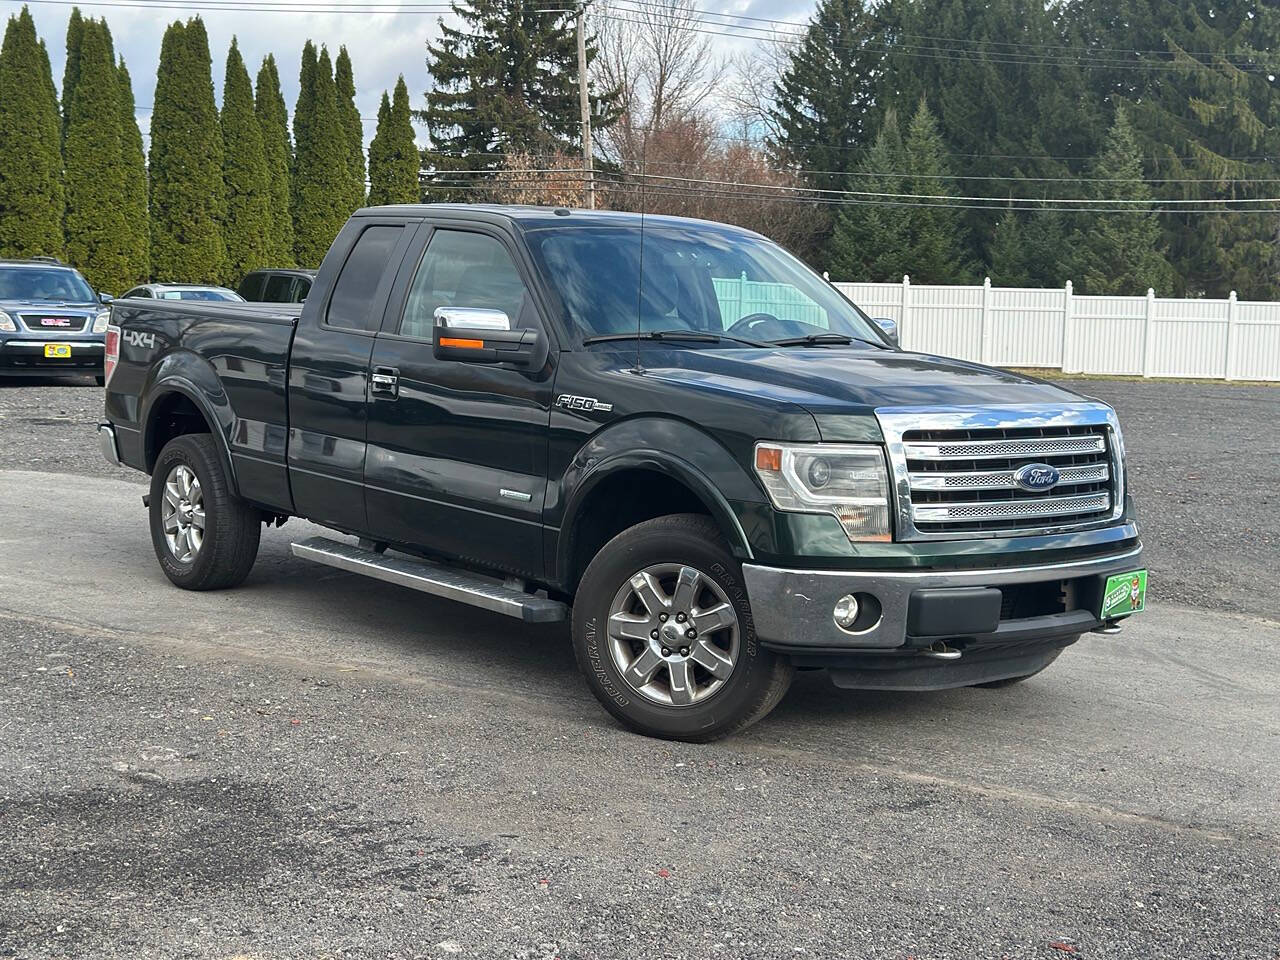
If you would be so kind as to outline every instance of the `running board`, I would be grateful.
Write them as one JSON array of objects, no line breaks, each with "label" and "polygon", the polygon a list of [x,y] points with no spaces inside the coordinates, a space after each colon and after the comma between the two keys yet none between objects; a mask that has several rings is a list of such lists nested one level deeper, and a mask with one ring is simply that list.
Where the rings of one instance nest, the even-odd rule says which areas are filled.
[{"label": "running board", "polygon": [[291,544],[292,553],[298,557],[481,608],[529,622],[553,622],[567,619],[568,607],[563,603],[507,586],[497,580],[463,570],[401,556],[392,556],[322,537],[312,537]]}]

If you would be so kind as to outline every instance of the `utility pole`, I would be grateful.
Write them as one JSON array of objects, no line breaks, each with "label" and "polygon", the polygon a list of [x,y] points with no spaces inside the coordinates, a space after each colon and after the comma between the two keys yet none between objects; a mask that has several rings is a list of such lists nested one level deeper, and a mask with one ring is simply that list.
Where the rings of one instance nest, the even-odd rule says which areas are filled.
[{"label": "utility pole", "polygon": [[590,104],[587,81],[587,64],[585,38],[585,3],[577,11],[577,49],[583,153],[583,162],[585,173],[586,208],[595,209],[595,195],[592,150],[592,140],[590,116]]}]

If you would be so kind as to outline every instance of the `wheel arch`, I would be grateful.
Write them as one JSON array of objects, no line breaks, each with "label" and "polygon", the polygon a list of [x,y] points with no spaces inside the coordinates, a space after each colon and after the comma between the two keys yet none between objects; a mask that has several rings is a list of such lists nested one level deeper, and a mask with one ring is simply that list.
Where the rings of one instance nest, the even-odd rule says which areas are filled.
[{"label": "wheel arch", "polygon": [[706,474],[694,464],[668,451],[644,449],[618,453],[595,463],[582,476],[566,506],[556,558],[556,570],[568,593],[574,592],[588,563],[608,540],[635,524],[660,516],[683,513],[701,513],[711,518],[735,555],[745,560],[753,557],[750,543],[727,499]]},{"label": "wheel arch", "polygon": [[225,393],[210,367],[207,374],[213,381],[213,396],[224,398],[221,406],[210,400],[209,384],[193,380],[189,370],[159,370],[147,393],[147,402],[143,417],[143,456],[146,472],[151,472],[164,445],[178,435],[208,432],[212,437],[231,492],[238,496],[239,490],[228,440],[234,419],[225,401]]}]

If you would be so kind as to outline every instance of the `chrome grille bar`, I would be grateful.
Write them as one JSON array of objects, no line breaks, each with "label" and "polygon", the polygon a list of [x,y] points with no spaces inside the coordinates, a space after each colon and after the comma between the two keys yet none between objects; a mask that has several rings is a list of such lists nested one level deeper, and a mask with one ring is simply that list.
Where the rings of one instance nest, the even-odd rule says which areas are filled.
[{"label": "chrome grille bar", "polygon": [[1111,505],[1110,493],[1102,492],[1076,496],[1054,497],[1019,500],[957,502],[945,504],[923,504],[913,506],[913,515],[916,522],[947,523],[959,521],[979,521],[1066,516],[1071,516],[1108,510]]},{"label": "chrome grille bar", "polygon": [[[936,472],[910,473],[910,485],[913,490],[929,491],[952,490],[1017,489],[1013,477],[1015,470],[1006,470],[967,472]],[[1104,463],[1059,468],[1060,478],[1055,489],[1069,485],[1106,481],[1110,475],[1109,467]]]},{"label": "chrome grille bar", "polygon": [[[896,539],[908,541],[1016,537],[1078,531],[1121,521],[1124,510],[1124,464],[1118,424],[1113,409],[1097,401],[1070,400],[1025,405],[993,404],[922,407],[881,407],[874,411],[884,436],[893,482]],[[1059,480],[1047,491],[1031,491],[1017,484],[1012,477],[1022,466],[1048,464],[1059,472]]]},{"label": "chrome grille bar", "polygon": [[960,440],[936,442],[906,442],[904,448],[908,460],[970,459],[981,458],[1036,457],[1102,452],[1106,449],[1105,436],[1091,434],[1084,436],[1021,438],[989,440]]}]

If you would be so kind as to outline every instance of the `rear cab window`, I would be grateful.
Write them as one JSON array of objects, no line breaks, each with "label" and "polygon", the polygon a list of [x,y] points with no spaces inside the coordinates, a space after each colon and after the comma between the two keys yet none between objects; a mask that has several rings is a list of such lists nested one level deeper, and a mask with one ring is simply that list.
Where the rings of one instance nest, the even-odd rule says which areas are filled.
[{"label": "rear cab window", "polygon": [[394,274],[399,263],[394,254],[405,231],[405,224],[374,224],[364,228],[349,252],[335,283],[325,314],[325,325],[352,330],[374,332],[380,326],[385,298],[378,296],[379,290]]}]

